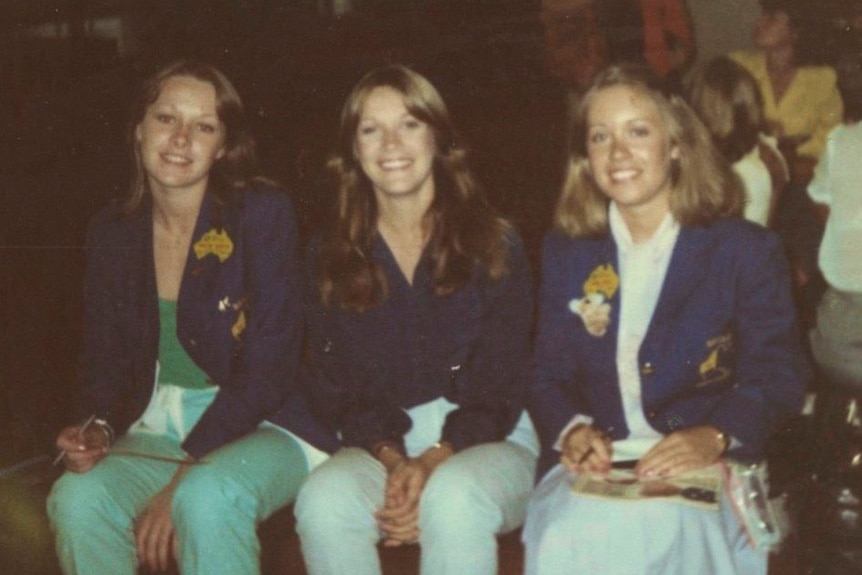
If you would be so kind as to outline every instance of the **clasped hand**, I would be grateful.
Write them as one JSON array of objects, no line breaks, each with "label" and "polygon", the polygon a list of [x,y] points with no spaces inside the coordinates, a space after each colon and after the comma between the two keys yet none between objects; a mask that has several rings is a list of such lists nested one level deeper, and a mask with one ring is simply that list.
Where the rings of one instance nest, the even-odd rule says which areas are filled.
[{"label": "clasped hand", "polygon": [[403,459],[389,471],[387,478],[384,497],[384,507],[375,514],[379,528],[385,533],[384,546],[396,546],[418,542],[419,532],[418,525],[419,503],[422,492],[431,472],[418,458]]},{"label": "clasped hand", "polygon": [[425,486],[434,469],[452,454],[449,448],[431,448],[419,457],[413,458],[403,457],[387,467],[387,478],[384,497],[384,507],[375,514],[379,529],[385,533],[383,545],[393,547],[417,542],[419,538],[419,529],[418,524],[420,499]]}]

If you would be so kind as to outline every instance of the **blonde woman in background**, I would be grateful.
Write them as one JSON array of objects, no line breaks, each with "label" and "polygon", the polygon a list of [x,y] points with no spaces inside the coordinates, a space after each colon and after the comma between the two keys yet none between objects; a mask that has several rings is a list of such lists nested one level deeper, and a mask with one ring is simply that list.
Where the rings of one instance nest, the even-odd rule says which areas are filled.
[{"label": "blonde woman in background", "polygon": [[789,180],[788,168],[774,138],[766,135],[761,93],[753,77],[743,68],[728,58],[719,57],[710,61],[696,72],[689,90],[689,101],[710,132],[718,149],[731,164],[745,191],[744,218],[768,227],[772,221],[780,195]]}]

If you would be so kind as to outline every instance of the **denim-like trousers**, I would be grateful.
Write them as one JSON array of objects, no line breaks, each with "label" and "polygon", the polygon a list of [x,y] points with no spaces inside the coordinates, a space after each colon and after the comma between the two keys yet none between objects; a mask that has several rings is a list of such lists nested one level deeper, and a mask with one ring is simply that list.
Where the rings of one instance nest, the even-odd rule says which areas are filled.
[{"label": "denim-like trousers", "polygon": [[[420,571],[422,575],[495,575],[497,571],[496,535],[516,529],[524,520],[527,501],[532,488],[536,461],[536,449],[530,421],[525,415],[518,429],[505,441],[477,445],[455,454],[437,468],[428,480],[420,499],[419,518],[421,556]],[[382,538],[373,514],[383,506],[386,475],[383,465],[363,449],[346,447],[337,453],[312,473],[301,490],[295,508],[303,555],[309,575],[380,575],[381,567],[376,545]],[[410,413],[414,425],[406,442],[409,455],[416,455],[437,441],[445,414],[453,405],[438,401]]]},{"label": "denim-like trousers", "polygon": [[[256,431],[209,454],[185,474],[174,493],[172,511],[176,537],[179,542],[178,566],[184,575],[258,575],[260,544],[256,532],[257,524],[293,499],[308,471],[308,463],[300,443],[288,433],[271,424],[263,423]],[[113,451],[88,472],[81,474],[67,472],[55,483],[48,501],[48,512],[55,535],[57,552],[64,574],[133,575],[137,570],[134,524],[153,496],[167,484],[177,470],[178,463],[127,454],[133,452],[182,459],[181,431],[170,425],[165,433],[155,433],[139,428],[121,437],[114,446]],[[184,390],[183,419],[188,423],[195,422],[212,399],[192,390]]]}]

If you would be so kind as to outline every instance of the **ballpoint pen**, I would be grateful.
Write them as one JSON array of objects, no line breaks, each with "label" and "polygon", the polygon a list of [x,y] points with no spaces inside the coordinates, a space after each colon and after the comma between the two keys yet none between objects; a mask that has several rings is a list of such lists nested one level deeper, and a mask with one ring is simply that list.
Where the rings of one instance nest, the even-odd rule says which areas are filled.
[{"label": "ballpoint pen", "polygon": [[[95,420],[96,416],[94,414],[89,417],[79,429],[76,436],[81,436],[86,430]],[[61,450],[60,452],[54,460],[52,465],[57,465],[67,454],[66,450]]]}]

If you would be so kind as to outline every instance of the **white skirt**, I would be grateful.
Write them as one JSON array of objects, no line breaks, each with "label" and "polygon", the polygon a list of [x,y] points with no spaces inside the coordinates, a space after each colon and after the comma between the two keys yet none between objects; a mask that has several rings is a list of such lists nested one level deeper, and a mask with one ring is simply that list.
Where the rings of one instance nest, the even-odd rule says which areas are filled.
[{"label": "white skirt", "polygon": [[531,497],[522,536],[526,549],[525,575],[766,575],[768,555],[752,548],[727,497],[723,497],[719,510],[710,510],[665,500],[614,501],[579,495],[571,491],[574,475],[561,465],[557,465],[542,480]]}]

